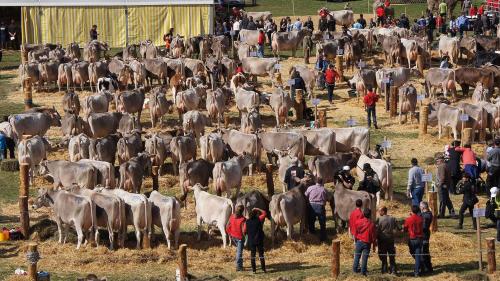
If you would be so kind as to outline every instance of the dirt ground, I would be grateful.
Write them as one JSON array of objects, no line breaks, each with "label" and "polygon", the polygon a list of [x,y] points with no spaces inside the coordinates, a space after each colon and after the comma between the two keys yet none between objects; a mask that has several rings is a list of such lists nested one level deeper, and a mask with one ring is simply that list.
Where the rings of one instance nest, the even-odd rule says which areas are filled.
[{"label": "dirt ground", "polygon": [[[73,280],[77,277],[92,273],[102,276],[108,276],[110,280],[174,280],[177,254],[167,249],[162,233],[157,229],[152,249],[134,250],[135,240],[130,229],[126,248],[111,252],[104,245],[97,248],[88,246],[76,251],[74,233],[66,245],[58,245],[55,225],[49,222],[50,210],[41,209],[36,211],[30,211],[31,223],[37,232],[31,238],[39,243],[39,250],[42,258],[38,264],[40,269],[50,272],[53,280]],[[193,198],[189,195],[187,206],[182,212],[180,244],[188,244],[189,273],[202,280],[330,280],[331,244],[320,244],[317,237],[308,234],[293,241],[281,241],[271,248],[270,240],[266,240],[266,262],[270,273],[253,275],[249,269],[249,251],[244,252],[244,262],[246,271],[239,273],[234,272],[234,247],[222,249],[220,236],[209,237],[205,232],[201,241],[196,241],[196,224]],[[422,138],[418,137],[418,124],[399,124],[397,118],[390,118],[383,108],[383,102],[379,102],[377,109],[380,130],[371,130],[371,148],[386,137],[393,143],[389,152],[392,160],[395,186],[395,201],[381,201],[398,220],[404,219],[409,213],[409,202],[404,195],[407,173],[411,157],[417,157],[425,168],[434,173],[434,167],[423,164],[424,160],[443,150],[444,145],[452,140],[447,138],[438,141],[436,128],[429,128],[429,134]],[[421,280],[486,280],[486,275],[477,271],[477,243],[470,218],[466,217],[464,230],[458,231],[452,228],[457,224],[455,219],[439,220],[439,231],[431,236],[431,251],[436,274]],[[327,208],[329,239],[339,239],[341,243],[341,280],[408,280],[414,264],[403,236],[398,239],[397,248],[400,277],[380,275],[380,261],[373,252],[368,265],[370,273],[367,279],[351,273],[353,242],[345,232],[335,236],[330,208]],[[348,99],[346,83],[340,83],[335,92],[334,106],[329,105],[324,91],[315,90],[315,94],[321,99],[319,109],[326,109],[328,127],[346,127],[346,119],[355,118],[359,126],[366,126],[365,115],[361,102],[354,98]],[[26,268],[25,254],[26,242],[0,242],[0,275],[7,280],[27,280],[13,275],[15,269],[19,267]],[[54,106],[60,113],[63,93],[53,92],[33,93],[33,100],[37,105]],[[266,193],[266,174],[258,173],[252,177],[244,176],[242,191],[256,189]],[[171,175],[162,175],[160,179],[160,191],[165,194],[180,195],[178,178]],[[0,207],[0,215],[17,222],[18,204],[6,204]],[[303,63],[303,58],[289,58],[282,61],[283,82],[288,80],[288,70],[294,65]],[[274,118],[269,106],[264,106],[261,112],[266,130],[274,127]],[[4,103],[22,103],[23,96],[19,89],[13,88]],[[175,112],[165,117],[163,128],[181,124]],[[66,149],[59,149],[49,154],[49,159],[69,159]],[[51,142],[57,143],[60,138],[60,128],[51,128],[47,134]],[[232,106],[230,113],[232,126],[240,126],[236,109]],[[259,78],[261,91],[271,91],[270,80]],[[150,132],[149,113],[146,109],[141,120],[144,128]],[[50,185],[38,178],[31,190],[31,194],[35,194],[38,187]],[[366,64],[379,65],[384,62],[377,57],[370,57]],[[485,248],[484,237],[494,237],[493,229],[485,229],[483,235],[483,249]],[[144,182],[143,191],[151,190],[152,183],[150,179]],[[483,152],[485,144],[476,144],[472,147],[479,153]],[[461,198],[453,195],[453,201],[457,212]],[[422,90],[421,80],[413,80],[420,94]],[[281,189],[275,172],[274,178],[277,192]],[[500,280],[500,274],[492,275],[489,280]],[[80,100],[91,93],[79,92]],[[5,71],[1,74],[15,74],[15,71]],[[266,233],[269,234],[269,222],[266,222]],[[345,76],[352,76],[352,72],[346,71]],[[481,201],[483,205],[486,199],[482,196]],[[497,251],[497,262],[500,257]]]}]

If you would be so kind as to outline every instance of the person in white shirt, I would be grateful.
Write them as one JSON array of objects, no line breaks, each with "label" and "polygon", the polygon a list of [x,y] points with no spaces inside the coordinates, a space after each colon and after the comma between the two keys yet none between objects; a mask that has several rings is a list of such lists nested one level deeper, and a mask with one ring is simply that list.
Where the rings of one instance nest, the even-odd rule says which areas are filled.
[{"label": "person in white shirt", "polygon": [[236,18],[233,24],[232,29],[234,32],[234,38],[237,38],[239,34],[240,28],[240,22],[239,18]]}]

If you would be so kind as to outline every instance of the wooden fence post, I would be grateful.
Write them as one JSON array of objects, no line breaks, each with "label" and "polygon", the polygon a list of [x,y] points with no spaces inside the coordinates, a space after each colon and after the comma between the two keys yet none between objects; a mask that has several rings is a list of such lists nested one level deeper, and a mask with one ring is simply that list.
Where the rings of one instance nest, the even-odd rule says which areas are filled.
[{"label": "wooden fence post", "polygon": [[487,246],[488,267],[488,274],[493,274],[496,270],[496,263],[495,244],[495,238],[486,238]]},{"label": "wooden fence post", "polygon": [[32,92],[32,86],[30,78],[26,78],[22,81],[23,83],[24,100],[25,110],[31,109],[33,107]]},{"label": "wooden fence post", "polygon": [[341,82],[344,81],[343,70],[343,56],[341,55],[337,55],[336,58],[336,69],[340,77],[340,80]]},{"label": "wooden fence post", "polygon": [[39,254],[37,248],[38,245],[35,243],[29,243],[28,246],[27,256],[28,266],[28,276],[30,281],[37,281],[38,277],[37,268],[37,263],[39,259]]},{"label": "wooden fence post", "polygon": [[224,127],[227,128],[228,128],[230,121],[230,119],[228,115],[226,115],[228,114],[224,115]]},{"label": "wooden fence post", "polygon": [[428,192],[429,198],[429,203],[433,216],[432,224],[431,225],[430,230],[433,232],[437,232],[438,230],[438,217],[439,213],[438,208],[438,202],[437,197],[438,199],[437,192],[435,191],[430,191]]},{"label": "wooden fence post", "polygon": [[301,89],[297,89],[295,92],[295,99],[294,106],[296,113],[296,121],[302,120],[303,118],[303,90]]},{"label": "wooden fence post", "polygon": [[159,166],[152,166],[152,188],[157,191],[159,188],[158,176],[159,174]]},{"label": "wooden fence post", "polygon": [[327,127],[327,114],[326,109],[324,109],[319,111],[319,126],[320,128]]},{"label": "wooden fence post", "polygon": [[337,279],[340,273],[340,240],[333,240],[332,243],[332,261],[331,267],[332,277],[335,281]]},{"label": "wooden fence post", "polygon": [[30,224],[29,219],[28,203],[29,193],[29,165],[23,162],[20,166],[20,175],[19,173],[20,178],[19,197],[20,217],[21,229],[24,239],[29,239],[29,228]]},{"label": "wooden fence post", "polygon": [[[478,216],[472,219],[476,221],[476,232],[478,247],[478,266],[480,271],[484,270],[483,269],[483,259],[482,255],[481,234],[480,220],[480,216]],[[479,203],[477,204],[473,207],[479,209],[480,205]]]},{"label": "wooden fence post", "polygon": [[273,165],[271,164],[266,164],[266,179],[267,189],[269,200],[274,194],[274,189],[273,176],[272,171],[273,173]]},{"label": "wooden fence post", "polygon": [[420,127],[419,134],[421,138],[425,136],[427,133],[428,120],[429,110],[429,106],[427,105],[423,105],[420,109]]},{"label": "wooden fence post", "polygon": [[397,101],[398,87],[396,86],[391,86],[390,89],[390,117],[392,118],[397,116]]},{"label": "wooden fence post", "polygon": [[187,252],[187,246],[186,244],[182,244],[179,248],[178,253],[179,258],[178,259],[178,263],[180,275],[180,280],[183,281],[187,280],[188,275],[188,271]]},{"label": "wooden fence post", "polygon": [[423,55],[417,55],[416,66],[419,72],[423,75],[424,67],[422,56]]}]

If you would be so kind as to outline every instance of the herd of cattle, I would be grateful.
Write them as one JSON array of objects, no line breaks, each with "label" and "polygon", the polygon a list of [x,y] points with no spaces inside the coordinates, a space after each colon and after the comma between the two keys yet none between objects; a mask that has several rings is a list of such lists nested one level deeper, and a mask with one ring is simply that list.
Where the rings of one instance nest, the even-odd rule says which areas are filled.
[{"label": "herd of cattle", "polygon": [[[360,173],[364,163],[370,163],[381,180],[381,187],[386,199],[392,199],[392,168],[390,162],[369,158],[369,130],[365,128],[291,128],[287,119],[289,110],[293,107],[292,98],[276,74],[281,71],[279,57],[259,58],[250,56],[257,43],[258,31],[242,30],[234,44],[234,59],[230,59],[231,41],[223,36],[174,37],[170,50],[156,48],[150,40],[128,46],[111,59],[105,54],[109,49],[105,42],[91,41],[83,47],[83,57],[77,43],[69,44],[66,49],[56,44],[24,45],[22,49],[28,53],[28,61],[18,68],[22,87],[37,85],[38,92],[53,85],[67,89],[62,101],[63,117],[53,108],[35,108],[10,116],[0,127],[18,143],[18,160],[30,166],[30,180],[36,175],[53,180],[54,190],[41,189],[34,206],[53,206],[61,243],[65,238],[63,224],[74,224],[78,235],[78,248],[86,235],[88,240],[98,236],[98,228],[108,229],[111,248],[116,232],[123,247],[128,224],[134,226],[139,249],[142,235],[151,236],[153,224],[163,229],[168,245],[178,245],[181,204],[191,190],[194,195],[199,236],[202,223],[214,225],[221,231],[224,247],[227,241],[225,226],[236,204],[242,204],[247,212],[256,206],[269,211],[273,229],[286,226],[288,238],[292,237],[293,225],[299,223],[303,229],[307,212],[304,195],[305,182],[298,188],[287,191],[284,180],[286,170],[292,162],[305,163],[308,155],[307,166],[313,176],[322,177],[325,183],[334,182],[334,173],[346,165]],[[384,89],[388,76],[399,89],[400,114],[416,111],[417,91],[410,79],[414,77],[423,77],[424,69],[430,67],[431,49],[426,39],[401,28],[377,28],[373,29],[351,29],[351,36],[336,32],[313,32],[306,30],[274,33],[270,42],[275,55],[290,49],[293,53],[309,40],[315,41],[317,54],[332,59],[342,52],[347,64],[353,66],[366,55],[371,55],[379,45],[391,67],[376,69],[368,66],[357,69],[348,84],[362,95],[369,88]],[[498,38],[466,37],[460,40],[443,36],[439,40],[439,52],[450,56],[455,64],[459,52],[465,49],[468,56],[474,56],[475,67],[449,69],[429,68],[425,77],[425,90],[432,100],[429,124],[451,126],[456,138],[461,126],[460,115],[463,111],[471,117],[465,126],[477,129],[489,128],[492,133],[500,128],[499,107],[489,101],[500,80],[499,57],[494,52],[498,47]],[[243,173],[262,170],[262,151],[267,154],[269,162],[278,165],[278,174],[284,191],[269,198],[257,191],[240,194]],[[155,175],[153,167],[161,167],[167,159],[171,159],[174,174],[179,176],[179,183],[183,196],[179,199],[165,196],[155,191],[141,194],[143,179]],[[372,209],[381,199],[365,192],[349,190],[338,184],[333,192],[329,191],[328,196],[335,217],[347,221],[357,198]],[[443,88],[445,98],[449,90],[455,95],[455,83],[460,84],[465,96],[469,86],[474,87],[474,104],[462,103],[454,107],[445,102],[434,102],[433,87]],[[311,96],[320,73],[306,65],[296,65],[291,69],[299,72],[306,84],[307,92]],[[236,105],[241,118],[239,130],[223,128],[220,124],[231,105]],[[274,113],[278,129],[262,130],[260,108],[268,105]],[[259,92],[249,77],[267,76],[272,80],[273,93]],[[162,117],[177,110],[182,128],[158,129],[163,126]],[[44,137],[51,126],[61,127],[62,140],[56,147]],[[68,147],[69,160],[45,160],[49,151]],[[141,116],[142,110],[149,110],[152,130],[147,132],[141,127],[146,124]],[[76,91],[76,86],[83,90],[87,83],[94,94],[81,98]],[[352,13],[339,15],[338,24],[352,20]],[[218,122],[217,130],[207,133],[205,128]],[[239,61],[246,75],[234,72]],[[400,62],[408,63],[408,67],[391,65]],[[210,182],[213,187],[212,194],[206,192]],[[197,157],[197,148],[201,150],[201,158]]]}]

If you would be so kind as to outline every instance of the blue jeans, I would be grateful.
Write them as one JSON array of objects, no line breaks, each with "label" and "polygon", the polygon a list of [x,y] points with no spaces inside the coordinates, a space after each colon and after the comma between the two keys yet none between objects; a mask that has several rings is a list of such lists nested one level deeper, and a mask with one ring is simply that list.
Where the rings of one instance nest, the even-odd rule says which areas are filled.
[{"label": "blue jeans", "polygon": [[257,53],[258,57],[263,58],[264,56],[264,44],[260,45],[258,45],[257,49]]},{"label": "blue jeans", "polygon": [[414,257],[415,261],[414,273],[415,275],[419,275],[419,271],[422,258],[421,253],[422,255],[422,248],[423,244],[422,243],[422,239],[410,239],[408,243],[409,247],[410,254]]},{"label": "blue jeans", "polygon": [[478,178],[477,171],[477,166],[475,165],[469,164],[465,164],[464,167],[464,172],[470,175],[472,179],[476,179]]},{"label": "blue jeans", "polygon": [[311,209],[309,213],[310,213],[309,226],[310,233],[315,233],[315,225],[316,219],[317,217],[320,225],[320,240],[325,242],[326,238],[326,214],[324,205],[317,204],[311,203]]},{"label": "blue jeans", "polygon": [[367,119],[368,127],[371,127],[372,120],[373,118],[373,122],[374,126],[377,126],[376,111],[376,107],[374,104],[373,106],[369,106],[366,108],[367,114]]},{"label": "blue jeans", "polygon": [[242,254],[244,245],[244,241],[245,240],[241,239],[232,238],[233,243],[236,245],[236,249],[237,249],[236,253],[236,257],[235,261],[237,270],[239,269],[243,269],[243,261]]},{"label": "blue jeans", "polygon": [[368,274],[367,273],[367,265],[368,257],[370,253],[370,244],[357,240],[355,244],[355,253],[353,267],[353,272],[355,273],[359,273],[359,267],[360,257],[361,259],[361,273],[364,275]]},{"label": "blue jeans", "polygon": [[419,205],[422,200],[424,193],[424,188],[422,187],[416,187],[418,188],[414,188],[411,190],[412,198],[412,206],[419,206]]}]

